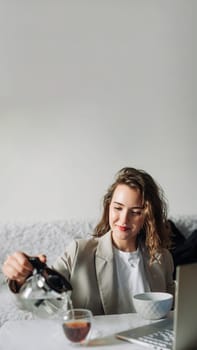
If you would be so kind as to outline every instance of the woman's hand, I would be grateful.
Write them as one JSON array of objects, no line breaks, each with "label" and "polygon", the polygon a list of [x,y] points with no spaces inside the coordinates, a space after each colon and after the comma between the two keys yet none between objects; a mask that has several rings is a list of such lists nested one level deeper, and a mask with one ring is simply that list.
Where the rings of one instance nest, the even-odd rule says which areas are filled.
[{"label": "woman's hand", "polygon": [[[3,265],[2,270],[4,274],[9,280],[13,280],[16,281],[19,286],[23,284],[27,278],[31,275],[33,270],[33,266],[31,264],[28,259],[28,255],[22,252],[17,251],[11,255],[8,256]],[[46,262],[46,256],[44,255],[38,255],[38,257],[42,262]]]}]

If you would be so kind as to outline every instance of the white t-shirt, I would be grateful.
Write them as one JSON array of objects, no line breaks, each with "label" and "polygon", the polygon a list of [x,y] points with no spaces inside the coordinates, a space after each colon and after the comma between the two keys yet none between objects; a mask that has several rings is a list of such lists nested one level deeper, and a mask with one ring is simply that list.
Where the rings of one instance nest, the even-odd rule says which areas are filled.
[{"label": "white t-shirt", "polygon": [[117,249],[113,246],[115,261],[117,276],[118,288],[117,293],[118,313],[124,313],[135,312],[135,309],[133,305],[132,298],[134,294],[146,292],[150,291],[150,289],[145,273],[143,261],[141,253],[139,249],[133,252],[125,252]]}]

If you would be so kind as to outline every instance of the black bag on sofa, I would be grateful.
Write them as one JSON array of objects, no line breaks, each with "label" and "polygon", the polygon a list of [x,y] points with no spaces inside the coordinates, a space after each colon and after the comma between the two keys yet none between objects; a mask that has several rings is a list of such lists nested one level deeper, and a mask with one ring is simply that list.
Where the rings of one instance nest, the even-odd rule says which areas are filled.
[{"label": "black bag on sofa", "polygon": [[186,239],[183,234],[179,231],[175,224],[170,220],[168,220],[168,221],[170,225],[172,234],[171,238],[172,242],[172,246],[170,250],[173,257],[174,264],[175,268],[174,275],[174,279],[176,276],[176,268],[178,265],[182,265],[197,262],[197,229],[193,231],[193,233]]}]

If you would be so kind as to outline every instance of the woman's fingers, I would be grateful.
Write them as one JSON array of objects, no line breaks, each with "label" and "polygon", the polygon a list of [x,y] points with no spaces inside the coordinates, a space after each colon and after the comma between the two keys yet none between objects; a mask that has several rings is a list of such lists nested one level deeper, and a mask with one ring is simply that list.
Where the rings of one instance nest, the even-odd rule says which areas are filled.
[{"label": "woman's fingers", "polygon": [[46,263],[47,258],[46,255],[42,254],[41,254],[37,256],[41,262]]},{"label": "woman's fingers", "polygon": [[[28,257],[29,256],[22,252],[17,251],[11,255],[8,256],[3,265],[2,270],[5,276],[10,279],[18,281],[20,283],[24,281],[31,274],[33,270],[33,267],[28,258]],[[40,260],[41,262],[46,263],[46,256],[47,255],[41,254],[37,256]]]},{"label": "woman's fingers", "polygon": [[26,279],[31,273],[33,269],[33,268],[29,261],[27,256],[24,253],[20,252],[15,252],[15,253],[7,257],[7,258],[4,263],[2,270],[5,275],[7,278],[19,281]]}]

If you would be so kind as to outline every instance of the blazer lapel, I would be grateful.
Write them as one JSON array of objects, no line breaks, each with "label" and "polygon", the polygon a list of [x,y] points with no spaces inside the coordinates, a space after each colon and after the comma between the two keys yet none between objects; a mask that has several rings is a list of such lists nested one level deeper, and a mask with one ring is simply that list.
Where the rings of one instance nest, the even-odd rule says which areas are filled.
[{"label": "blazer lapel", "polygon": [[156,292],[161,291],[162,288],[164,288],[163,283],[164,283],[162,277],[163,275],[163,271],[161,274],[161,268],[160,264],[155,260],[150,266],[150,257],[147,250],[144,246],[141,246],[142,253],[145,271],[150,288],[150,289],[152,292]]},{"label": "blazer lapel", "polygon": [[100,295],[104,310],[105,314],[110,314],[115,313],[116,305],[116,297],[115,299],[116,291],[116,278],[114,269],[113,258],[113,251],[111,237],[111,232],[105,233],[105,235],[98,239],[98,244],[96,254],[96,259],[95,263],[99,289]]}]

